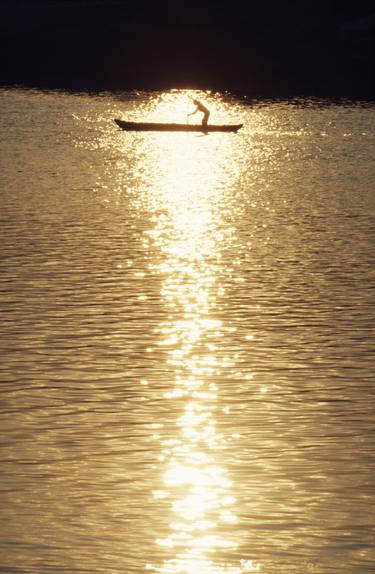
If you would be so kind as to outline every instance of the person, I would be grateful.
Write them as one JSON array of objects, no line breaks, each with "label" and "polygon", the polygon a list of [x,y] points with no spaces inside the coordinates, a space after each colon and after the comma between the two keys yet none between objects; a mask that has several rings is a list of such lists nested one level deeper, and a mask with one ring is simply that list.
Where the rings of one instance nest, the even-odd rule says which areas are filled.
[{"label": "person", "polygon": [[198,112],[198,111],[203,113],[202,124],[203,126],[207,126],[208,120],[210,113],[210,111],[198,100],[193,98],[192,102],[196,105],[196,109],[188,115],[193,115]]}]

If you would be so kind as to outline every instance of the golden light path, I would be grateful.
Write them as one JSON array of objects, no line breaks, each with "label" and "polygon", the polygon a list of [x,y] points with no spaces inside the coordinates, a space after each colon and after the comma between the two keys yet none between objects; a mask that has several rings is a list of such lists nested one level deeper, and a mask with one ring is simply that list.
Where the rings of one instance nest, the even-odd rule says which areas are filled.
[{"label": "golden light path", "polygon": [[[157,539],[157,544],[167,550],[169,558],[161,566],[147,565],[147,569],[163,574],[235,574],[259,571],[259,564],[244,559],[234,566],[224,559],[226,552],[235,550],[237,543],[229,536],[236,520],[234,490],[222,461],[227,444],[226,437],[218,432],[216,418],[219,409],[225,409],[218,399],[220,391],[218,381],[226,360],[216,352],[226,329],[217,317],[217,300],[222,293],[220,278],[222,269],[221,254],[230,241],[233,231],[226,219],[230,208],[228,190],[236,177],[236,168],[234,138],[224,133],[213,136],[182,134],[150,134],[142,140],[144,146],[139,168],[142,173],[152,174],[147,193],[147,201],[153,215],[154,227],[148,233],[148,241],[158,255],[151,266],[162,278],[161,298],[168,318],[160,327],[160,345],[165,348],[173,378],[170,389],[165,395],[165,400],[171,401],[171,408],[182,413],[176,421],[175,436],[162,439],[160,461],[164,468],[164,484],[153,493],[155,497],[169,500],[171,507],[170,531],[167,537]],[[148,112],[148,118],[169,121],[185,117],[191,93],[177,92],[163,95]],[[205,94],[202,98],[210,104],[211,112],[215,119],[229,115],[225,104]]]}]

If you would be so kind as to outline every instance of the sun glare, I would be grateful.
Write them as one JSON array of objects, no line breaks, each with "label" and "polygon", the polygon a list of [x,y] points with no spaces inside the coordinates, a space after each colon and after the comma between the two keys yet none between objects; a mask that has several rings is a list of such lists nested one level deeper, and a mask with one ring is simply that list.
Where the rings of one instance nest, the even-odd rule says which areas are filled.
[{"label": "sun glare", "polygon": [[[142,196],[154,225],[146,232],[147,248],[153,251],[151,272],[159,275],[161,280],[161,297],[168,319],[159,326],[159,344],[167,355],[167,363],[171,377],[169,390],[164,394],[164,399],[170,402],[170,410],[182,413],[176,420],[174,432],[165,437],[159,435],[163,479],[153,496],[170,504],[169,534],[157,539],[157,545],[167,551],[169,556],[162,565],[147,565],[159,574],[238,574],[250,570],[249,563],[236,566],[221,563],[214,555],[222,549],[236,550],[236,543],[231,535],[236,518],[233,488],[225,467],[223,454],[227,448],[227,438],[217,431],[217,415],[224,412],[215,378],[224,361],[215,352],[223,335],[221,322],[215,315],[216,302],[223,288],[220,284],[221,252],[231,240],[232,229],[224,220],[228,198],[228,181],[234,177],[231,168],[236,151],[231,138],[221,134],[209,135],[186,133],[154,133],[134,136],[139,156],[139,173],[144,175],[145,185]],[[191,98],[199,96],[209,106],[212,116],[218,117],[226,111],[223,102],[209,94],[176,91],[162,94],[142,114],[145,121],[187,122],[192,108]]]}]

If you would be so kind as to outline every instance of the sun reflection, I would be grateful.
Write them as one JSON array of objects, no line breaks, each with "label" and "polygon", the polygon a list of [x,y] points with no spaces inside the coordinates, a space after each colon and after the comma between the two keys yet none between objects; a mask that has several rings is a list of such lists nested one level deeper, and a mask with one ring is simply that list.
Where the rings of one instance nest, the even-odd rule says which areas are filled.
[{"label": "sun reflection", "polygon": [[[154,492],[155,498],[169,502],[171,515],[168,534],[157,539],[157,545],[165,551],[167,557],[162,565],[148,565],[148,569],[161,574],[235,574],[257,570],[253,563],[242,561],[236,566],[229,565],[228,555],[235,556],[237,543],[232,534],[236,519],[234,489],[225,467],[223,454],[227,447],[227,438],[217,430],[218,414],[225,412],[220,400],[217,376],[225,361],[218,352],[220,338],[224,335],[225,327],[216,315],[218,298],[224,291],[219,279],[222,267],[221,253],[231,240],[233,229],[225,222],[228,200],[228,181],[233,179],[233,156],[236,152],[231,139],[226,135],[205,136],[179,133],[135,136],[142,145],[140,173],[149,174],[143,198],[152,214],[152,228],[145,232],[145,246],[153,251],[151,270],[161,277],[161,298],[168,318],[159,327],[159,344],[167,355],[167,367],[174,376],[170,388],[163,396],[170,404],[170,411],[180,412],[173,431],[166,436],[154,435],[161,443],[160,463],[164,466],[163,484]],[[191,92],[172,92],[160,96],[149,108],[145,120],[178,121],[187,113]],[[210,98],[211,115],[220,117],[225,108],[219,100]],[[203,100],[211,94],[198,94]]]}]

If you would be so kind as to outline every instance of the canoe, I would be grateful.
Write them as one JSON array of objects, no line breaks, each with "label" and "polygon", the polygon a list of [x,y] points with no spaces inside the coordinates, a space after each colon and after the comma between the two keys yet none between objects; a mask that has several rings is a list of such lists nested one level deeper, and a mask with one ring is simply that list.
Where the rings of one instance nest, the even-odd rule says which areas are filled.
[{"label": "canoe", "polygon": [[201,124],[187,124],[169,123],[131,122],[118,119],[114,119],[115,123],[122,129],[128,131],[162,131],[185,132],[201,132],[205,133],[210,132],[237,132],[244,124],[237,124],[221,125],[209,124],[205,126]]}]

